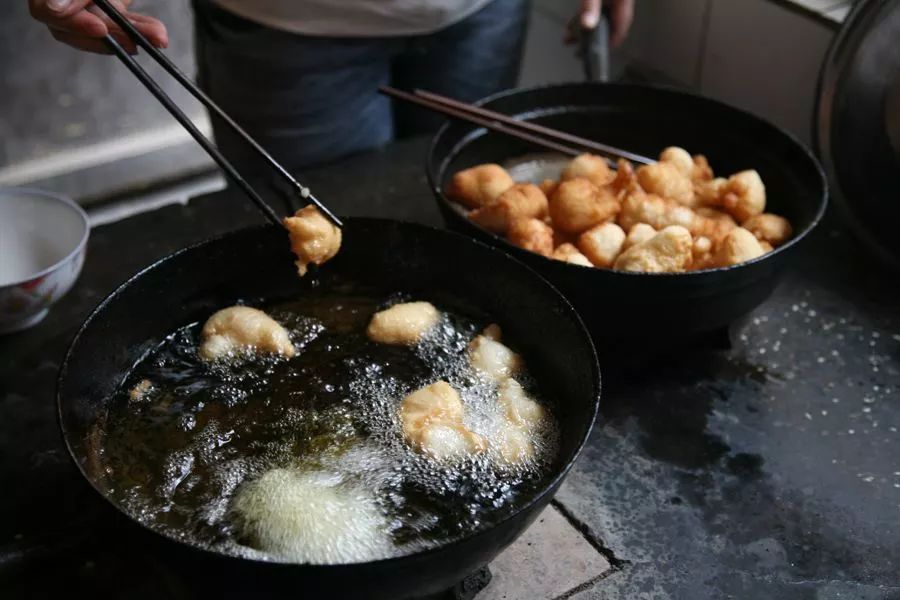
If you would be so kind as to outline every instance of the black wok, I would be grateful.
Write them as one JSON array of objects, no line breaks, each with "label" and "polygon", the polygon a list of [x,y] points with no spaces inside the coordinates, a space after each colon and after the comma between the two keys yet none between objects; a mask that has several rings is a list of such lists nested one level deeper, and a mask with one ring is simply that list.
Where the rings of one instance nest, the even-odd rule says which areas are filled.
[{"label": "black wok", "polygon": [[768,211],[786,216],[794,226],[795,235],[787,244],[758,259],[733,267],[680,274],[640,274],[586,268],[555,261],[518,248],[471,223],[442,193],[454,172],[483,162],[506,163],[509,159],[536,152],[534,146],[460,122],[445,124],[433,141],[427,164],[428,178],[448,227],[506,250],[543,275],[570,299],[595,337],[602,357],[608,349],[617,353],[621,344],[636,346],[677,344],[703,332],[723,328],[767,299],[797,246],[819,221],[827,204],[826,180],[814,156],[790,134],[757,117],[713,100],[667,89],[630,85],[585,83],[506,91],[483,100],[479,103],[494,110],[655,158],[666,146],[676,145],[707,156],[719,176],[751,168],[757,169],[767,187]]},{"label": "black wok", "polygon": [[207,318],[213,312],[240,299],[263,298],[273,300],[302,296],[312,285],[327,286],[336,281],[353,281],[389,292],[405,291],[418,298],[480,308],[495,318],[519,350],[554,404],[562,432],[559,459],[540,493],[510,517],[446,546],[404,557],[359,564],[335,566],[288,565],[233,558],[146,533],[149,543],[159,544],[175,567],[203,586],[230,595],[251,593],[255,597],[281,593],[295,597],[366,597],[400,598],[445,590],[493,559],[533,521],[556,491],[588,436],[598,407],[599,372],[591,340],[572,307],[551,285],[525,266],[497,250],[449,232],[383,220],[348,218],[341,253],[312,278],[298,279],[284,232],[271,227],[244,230],[177,252],[133,277],[109,296],[86,321],[70,347],[59,376],[57,401],[62,432],[72,457],[91,485],[110,502],[109,487],[98,458],[99,432],[113,391],[136,360],[168,333],[185,324]]}]

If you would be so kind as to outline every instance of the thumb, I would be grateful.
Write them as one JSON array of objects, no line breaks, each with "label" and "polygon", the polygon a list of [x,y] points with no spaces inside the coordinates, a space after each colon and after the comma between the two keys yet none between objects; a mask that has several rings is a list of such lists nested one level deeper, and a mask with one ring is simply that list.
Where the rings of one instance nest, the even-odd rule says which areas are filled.
[{"label": "thumb", "polygon": [[581,0],[581,12],[580,19],[582,27],[589,29],[595,28],[599,23],[601,7],[601,0]]}]

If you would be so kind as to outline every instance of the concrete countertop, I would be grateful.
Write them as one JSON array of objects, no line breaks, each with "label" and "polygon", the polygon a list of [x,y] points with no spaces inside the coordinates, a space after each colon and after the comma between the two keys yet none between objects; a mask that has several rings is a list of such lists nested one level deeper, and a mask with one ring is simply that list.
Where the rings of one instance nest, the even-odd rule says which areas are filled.
[{"label": "concrete countertop", "polygon": [[[479,598],[900,598],[900,354],[900,292],[896,279],[875,266],[830,218],[826,219],[773,297],[733,329],[731,349],[688,348],[631,371],[605,373],[601,413],[590,442],[554,502],[534,526],[493,565],[494,580]],[[176,249],[216,234],[261,222],[252,205],[235,192],[223,191],[180,205],[169,206],[99,227],[92,232],[88,261],[79,283],[36,329],[0,339],[0,488],[17,492],[0,495],[0,512],[13,516],[0,523],[0,595],[43,597],[61,589],[85,591],[100,599],[129,590],[133,597],[185,597],[182,586],[166,576],[165,558],[136,551],[68,460],[58,434],[53,403],[54,381],[63,352],[83,319],[102,297],[137,270]],[[439,217],[423,174],[424,140],[401,143],[304,175],[304,181],[342,215],[374,215],[439,225]]]}]

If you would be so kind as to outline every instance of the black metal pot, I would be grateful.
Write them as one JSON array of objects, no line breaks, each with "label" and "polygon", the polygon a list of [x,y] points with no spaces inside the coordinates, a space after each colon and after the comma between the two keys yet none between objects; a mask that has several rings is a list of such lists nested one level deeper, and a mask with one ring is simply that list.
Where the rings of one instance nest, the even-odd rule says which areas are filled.
[{"label": "black metal pot", "polygon": [[496,94],[478,103],[490,109],[652,157],[673,144],[706,155],[719,175],[750,168],[758,170],[767,188],[768,210],[789,218],[796,233],[788,243],[760,258],[733,267],[678,274],[642,274],[581,267],[557,261],[514,247],[504,239],[474,225],[442,193],[453,173],[473,165],[490,162],[503,163],[511,158],[535,152],[534,146],[460,122],[447,123],[434,138],[426,169],[441,212],[449,228],[504,249],[543,275],[570,299],[594,336],[601,357],[646,345],[674,345],[705,332],[721,329],[752,310],[770,295],[793,252],[823,216],[827,202],[827,185],[822,170],[811,153],[794,137],[764,120],[714,100],[667,89],[621,84],[582,83],[513,90]]},{"label": "black metal pot", "polygon": [[421,226],[374,219],[351,218],[345,221],[344,246],[338,256],[313,277],[298,279],[284,232],[272,227],[243,230],[177,252],[134,276],[104,300],[83,325],[67,353],[59,377],[57,399],[61,429],[72,458],[91,485],[112,503],[98,456],[97,424],[104,419],[112,393],[134,362],[176,327],[208,317],[212,312],[243,298],[279,299],[301,296],[313,285],[328,286],[332,281],[357,282],[390,292],[405,291],[419,298],[478,307],[496,319],[555,403],[555,413],[562,429],[559,459],[541,492],[510,517],[442,547],[404,557],[359,564],[333,566],[289,565],[235,558],[148,535],[148,542],[160,544],[175,566],[208,591],[212,585],[220,594],[261,596],[399,598],[443,591],[489,562],[533,521],[556,491],[585,442],[593,424],[599,401],[599,371],[591,340],[571,305],[550,285],[530,269],[501,252],[458,235]]}]

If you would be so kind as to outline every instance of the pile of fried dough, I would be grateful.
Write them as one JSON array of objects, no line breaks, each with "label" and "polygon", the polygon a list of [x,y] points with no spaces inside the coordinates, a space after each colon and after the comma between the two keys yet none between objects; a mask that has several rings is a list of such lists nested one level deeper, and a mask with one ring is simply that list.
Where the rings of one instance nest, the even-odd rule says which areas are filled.
[{"label": "pile of fried dough", "polygon": [[766,190],[757,170],[741,171],[727,178],[716,177],[704,155],[692,156],[683,148],[669,147],[662,152],[657,162],[634,169],[630,161],[620,160],[616,169],[611,169],[606,158],[589,154],[580,155],[567,164],[559,180],[546,180],[538,184],[514,182],[506,170],[496,164],[483,164],[455,173],[446,191],[448,197],[466,207],[469,219],[488,231],[504,236],[512,244],[547,257],[577,265],[637,272],[680,272],[730,266],[759,257],[789,240],[792,234],[791,224],[783,217],[766,212]]}]

